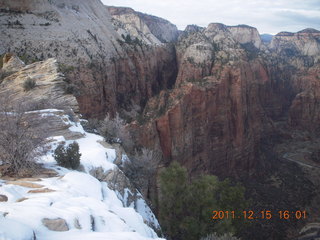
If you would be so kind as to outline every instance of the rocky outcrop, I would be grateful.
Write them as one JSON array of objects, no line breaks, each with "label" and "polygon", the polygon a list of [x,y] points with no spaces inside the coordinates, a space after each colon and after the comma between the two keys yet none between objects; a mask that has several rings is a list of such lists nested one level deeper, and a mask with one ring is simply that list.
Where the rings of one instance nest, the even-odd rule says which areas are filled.
[{"label": "rocky outcrop", "polygon": [[229,26],[228,29],[232,34],[235,40],[242,44],[250,44],[250,43],[255,47],[259,49],[260,48],[262,43],[261,40],[260,35],[256,28],[251,27],[246,25],[239,25],[237,26]]},{"label": "rocky outcrop", "polygon": [[287,72],[286,76],[285,76],[287,84],[279,89],[288,89],[282,91],[290,91],[291,93],[290,101],[288,109],[289,117],[289,122],[293,127],[305,129],[318,132],[320,130],[319,119],[319,114],[320,107],[319,103],[320,97],[319,98],[320,88],[319,82],[320,76],[320,32],[314,29],[306,29],[296,33],[283,32],[275,35],[271,43],[271,48],[277,56],[273,55],[273,59],[277,59],[278,67],[279,67],[278,72]]},{"label": "rocky outcrop", "polygon": [[8,201],[8,197],[6,195],[2,195],[1,193],[0,198],[0,202],[7,202]]},{"label": "rocky outcrop", "polygon": [[135,205],[137,200],[141,198],[141,194],[139,197],[137,196],[138,192],[133,186],[130,181],[121,170],[117,168],[110,170],[106,172],[101,168],[97,168],[90,170],[90,174],[96,178],[100,181],[108,183],[108,187],[113,190],[117,192],[125,207],[129,207],[131,204]]},{"label": "rocky outcrop", "polygon": [[[240,169],[249,171],[257,164],[256,151],[267,118],[265,118],[259,95],[260,87],[266,84],[269,80],[266,67],[256,59],[249,60],[246,49],[241,45],[245,42],[239,42],[238,36],[230,31],[224,24],[210,24],[207,29],[194,31],[181,35],[177,44],[177,56],[179,64],[179,71],[174,91],[170,92],[164,92],[157,97],[149,101],[144,113],[146,119],[154,119],[152,123],[145,124],[146,130],[139,130],[135,132],[144,132],[137,138],[142,140],[144,144],[150,147],[159,147],[162,151],[167,161],[177,160],[182,163],[194,174],[205,172],[221,175],[239,175]],[[245,40],[253,44],[255,40],[255,34],[252,38],[251,31]],[[154,146],[149,145],[155,142]],[[142,127],[134,126],[138,129]]]},{"label": "rocky outcrop", "polygon": [[26,65],[21,61],[18,57],[11,54],[5,54],[3,58],[3,62],[2,71],[10,73],[11,72],[15,72],[19,70]]},{"label": "rocky outcrop", "polygon": [[70,230],[65,220],[60,218],[54,219],[43,218],[42,221],[43,225],[49,229],[49,230],[53,231],[57,231],[62,232]]},{"label": "rocky outcrop", "polygon": [[176,26],[168,21],[164,19],[154,16],[146,14],[140,13],[138,11],[138,14],[147,25],[154,36],[156,36],[160,41],[164,43],[169,42],[175,42],[179,36],[179,32]]},{"label": "rocky outcrop", "polygon": [[183,34],[187,33],[188,35],[188,33],[197,32],[201,31],[205,29],[206,28],[195,25],[187,25],[185,29],[182,33]]},{"label": "rocky outcrop", "polygon": [[161,44],[161,42],[158,38],[154,36],[147,25],[133,9],[127,8],[119,8],[109,7],[108,10],[112,16],[113,25],[115,26],[115,29],[118,33],[128,43],[132,42],[137,41],[137,45],[141,40],[141,42],[149,45],[156,44]]},{"label": "rocky outcrop", "polygon": [[[255,28],[243,25],[235,26],[228,26],[218,23],[209,24],[206,28],[190,26],[180,35],[175,46],[163,43],[177,40],[178,33],[173,25],[162,19],[136,12],[128,8],[105,7],[97,0],[93,1],[57,0],[48,2],[43,1],[36,7],[23,3],[20,8],[13,3],[4,3],[3,14],[0,18],[0,23],[3,27],[4,40],[0,47],[0,53],[11,51],[23,56],[27,56],[29,61],[38,58],[46,58],[52,55],[62,62],[64,71],[71,83],[80,88],[77,97],[81,112],[86,116],[101,117],[107,112],[113,114],[118,111],[131,122],[143,110],[143,123],[132,122],[132,133],[142,145],[161,149],[167,162],[178,160],[196,172],[205,171],[225,175],[235,175],[242,170],[249,171],[257,164],[257,156],[261,138],[268,137],[268,133],[273,131],[273,122],[285,117],[290,126],[306,129],[319,129],[319,32],[313,28],[294,33],[283,32],[276,35],[268,45],[262,44],[260,36]],[[11,76],[5,79],[4,84],[10,80]],[[15,36],[15,41],[10,40]]]},{"label": "rocky outcrop", "polygon": [[320,46],[319,48],[320,31],[313,29],[306,29],[296,33],[282,32],[279,33],[273,37],[270,47],[278,53],[283,54],[289,57],[300,55],[311,56],[315,58],[316,62],[320,59]]},{"label": "rocky outcrop", "polygon": [[[111,15],[114,19],[119,21],[118,25],[123,27],[131,34],[136,37],[143,40],[149,37],[151,42],[154,41],[153,43],[159,44],[159,42],[165,43],[168,42],[174,42],[177,40],[179,33],[177,27],[168,21],[164,19],[154,16],[134,11],[133,9],[124,7],[116,7],[108,6],[107,8]],[[145,35],[142,38],[141,34]]]},{"label": "rocky outcrop", "polygon": [[[163,92],[157,97],[149,101],[144,112],[145,119],[152,119],[141,126],[137,124],[133,126],[133,135],[142,132],[137,139],[141,139],[142,145],[161,149],[167,162],[174,160],[180,161],[194,174],[206,172],[222,175],[229,175],[236,176],[244,172],[251,172],[259,163],[258,150],[261,146],[260,140],[267,138],[274,131],[273,122],[289,114],[288,122],[293,126],[299,126],[305,129],[318,129],[319,120],[318,97],[319,91],[317,77],[319,73],[319,66],[316,62],[317,56],[303,47],[299,50],[300,54],[294,55],[289,60],[287,55],[277,56],[287,43],[279,43],[276,49],[268,49],[262,45],[260,37],[256,29],[246,26],[228,27],[222,24],[213,23],[205,29],[193,28],[181,35],[176,46],[179,71],[174,91],[168,92]],[[296,34],[310,34],[310,41],[316,41],[318,33],[303,31]],[[303,46],[302,42],[293,42],[297,46]],[[306,35],[304,39],[298,41],[308,42]],[[311,66],[308,62],[316,64]]]},{"label": "rocky outcrop", "polygon": [[[0,18],[3,38],[0,47],[0,55],[10,51],[22,57],[28,63],[54,57],[61,63],[70,82],[79,88],[78,100],[81,112],[88,117],[98,116],[102,117],[108,112],[113,114],[117,111],[131,111],[134,105],[140,106],[161,90],[173,85],[175,79],[176,69],[174,49],[163,44],[153,45],[160,41],[149,31],[152,40],[149,45],[138,42],[125,41],[115,30],[111,22],[111,17],[105,6],[98,0],[91,1],[55,0],[56,1],[24,2],[20,1],[13,3],[4,0],[1,5],[2,14]],[[146,31],[148,26],[144,24]]]},{"label": "rocky outcrop", "polygon": [[[79,113],[79,107],[76,98],[70,93],[67,92],[68,88],[72,87],[70,83],[66,82],[65,78],[58,70],[58,65],[56,59],[49,59],[45,61],[34,63],[26,66],[20,59],[15,56],[11,56],[8,61],[6,54],[4,60],[3,70],[12,73],[0,83],[0,95],[10,99],[10,104],[18,104],[22,101],[31,101],[36,105],[44,104],[43,108],[53,108],[57,107],[64,108],[70,108]],[[32,89],[27,89],[25,85],[33,83]],[[35,107],[42,107],[40,106],[32,106]]]}]

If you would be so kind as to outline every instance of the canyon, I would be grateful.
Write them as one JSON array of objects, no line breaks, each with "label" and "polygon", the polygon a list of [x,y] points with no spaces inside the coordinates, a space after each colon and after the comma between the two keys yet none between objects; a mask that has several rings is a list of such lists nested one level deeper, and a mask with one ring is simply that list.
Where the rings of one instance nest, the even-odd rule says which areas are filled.
[{"label": "canyon", "polygon": [[[105,6],[99,1],[52,0],[10,1],[0,0],[0,16],[1,34],[0,55],[11,51],[28,63],[53,57],[57,59],[60,68],[74,89],[73,93],[80,108],[74,110],[85,118],[104,118],[107,113],[114,117],[117,113],[127,121],[127,128],[137,146],[160,151],[163,156],[163,165],[167,166],[174,161],[180,162],[194,177],[206,173],[224,177],[257,179],[268,175],[276,166],[291,169],[287,160],[318,167],[320,163],[311,159],[319,149],[318,144],[320,137],[320,31],[313,29],[305,29],[296,33],[282,32],[275,35],[270,42],[263,42],[256,28],[247,25],[229,26],[219,23],[211,23],[206,28],[190,25],[182,32],[167,20],[137,12],[132,9]],[[311,176],[309,180],[314,184],[319,184],[318,170],[301,167],[306,175]]]}]

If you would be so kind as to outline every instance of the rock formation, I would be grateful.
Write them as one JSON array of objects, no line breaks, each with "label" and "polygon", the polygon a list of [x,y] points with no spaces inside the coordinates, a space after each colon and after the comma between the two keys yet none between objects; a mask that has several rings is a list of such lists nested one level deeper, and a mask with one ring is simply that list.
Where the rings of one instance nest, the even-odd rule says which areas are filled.
[{"label": "rock formation", "polygon": [[[177,56],[179,68],[175,89],[170,94],[163,93],[156,99],[149,101],[144,114],[151,119],[155,119],[154,123],[146,125],[150,136],[144,134],[137,139],[143,139],[143,144],[153,143],[152,138],[159,137],[158,143],[168,161],[177,160],[187,166],[189,170],[196,173],[207,172],[222,175],[229,174],[236,175],[240,174],[239,169],[253,169],[256,163],[256,148],[261,136],[264,124],[269,120],[264,118],[264,112],[260,102],[259,95],[260,85],[264,85],[269,79],[265,66],[257,60],[249,60],[245,48],[242,44],[249,43],[261,46],[259,35],[253,28],[247,27],[250,35],[245,38],[234,32],[230,31],[228,27],[221,24],[211,24],[205,29],[198,29],[180,37],[177,46]],[[241,42],[237,41],[241,37]]]},{"label": "rock formation", "polygon": [[[102,117],[108,112],[113,114],[117,111],[131,123],[131,132],[137,142],[145,147],[161,149],[167,163],[175,159],[181,162],[196,174],[204,171],[221,175],[239,175],[253,171],[259,162],[258,156],[262,140],[273,134],[275,122],[284,118],[291,127],[315,131],[319,129],[319,66],[320,62],[319,31],[312,29],[308,29],[295,33],[282,32],[274,36],[270,44],[263,43],[257,30],[246,25],[228,26],[218,23],[209,24],[206,28],[195,26],[188,26],[184,32],[179,33],[174,25],[165,20],[137,12],[128,8],[105,7],[98,1],[52,0],[54,1],[42,1],[38,4],[26,3],[21,4],[2,2],[0,22],[2,26],[3,41],[0,46],[0,53],[14,52],[30,61],[37,59],[45,59],[52,56],[57,58],[70,82],[78,87],[79,91],[77,98],[81,112],[86,117]],[[174,46],[164,42],[175,42]]]},{"label": "rock formation", "polygon": [[274,38],[270,48],[262,44],[260,37],[256,29],[246,26],[229,27],[222,24],[213,23],[206,28],[189,27],[181,35],[176,45],[177,59],[179,69],[174,90],[170,92],[164,91],[158,96],[150,100],[144,110],[144,118],[150,120],[142,126],[138,124],[133,126],[134,132],[143,145],[161,149],[167,161],[177,160],[187,166],[190,172],[197,174],[204,172],[208,172],[220,175],[226,175],[239,176],[245,172],[249,173],[260,164],[259,150],[262,145],[261,141],[275,133],[274,123],[288,115],[287,122],[294,128],[313,130],[319,130],[319,63],[318,59],[319,33],[315,30],[305,30],[295,34],[279,34]]},{"label": "rock formation", "polygon": [[[43,142],[46,152],[37,159],[42,165],[32,178],[12,178],[4,176],[5,180],[0,179],[2,190],[0,197],[0,203],[17,204],[29,202],[31,198],[37,200],[49,193],[57,194],[47,206],[30,206],[43,208],[42,217],[36,216],[34,221],[29,225],[30,217],[21,216],[18,222],[9,220],[4,216],[0,218],[0,236],[8,237],[14,239],[21,239],[21,237],[14,237],[13,229],[17,223],[27,226],[27,232],[33,232],[32,236],[42,239],[40,235],[46,233],[47,229],[53,232],[67,232],[73,229],[80,229],[94,234],[105,231],[109,232],[117,229],[120,233],[125,232],[133,233],[139,231],[144,237],[157,238],[155,231],[161,232],[160,226],[155,216],[142,196],[125,175],[114,163],[116,159],[116,151],[112,146],[104,144],[102,137],[94,134],[90,134],[84,131],[77,116],[74,112],[79,110],[78,104],[74,96],[65,92],[66,79],[54,58],[26,65],[16,56],[11,54],[5,54],[2,71],[8,71],[9,75],[0,82],[0,89],[1,105],[9,105],[10,112],[6,112],[9,116],[18,112],[25,116],[23,124],[27,126],[37,124],[35,131],[45,132],[46,137]],[[81,167],[76,171],[69,171],[73,174],[78,175],[79,179],[88,178],[82,182],[78,180],[74,180],[67,184],[68,179],[67,169],[58,177],[61,167],[57,166],[52,154],[55,148],[60,144],[70,143],[77,140],[81,153]],[[78,191],[91,201],[98,200],[98,202],[89,205],[85,214],[79,210],[75,211],[80,216],[73,218],[68,214],[52,214],[52,209],[47,212],[44,207],[51,207],[56,200],[58,205],[62,202],[57,200],[60,196],[73,207],[72,199],[81,199],[86,202],[77,192]],[[102,219],[102,210],[98,211],[98,217],[88,208],[102,206],[103,211],[114,218],[110,222]],[[29,90],[24,89],[24,83],[29,79],[35,80],[35,85]],[[50,182],[55,177],[64,183],[61,184],[55,183],[50,187],[43,184],[46,182]],[[125,212],[121,215],[107,209],[115,203],[116,211],[123,208]],[[64,187],[77,195],[68,194],[55,188],[60,185]],[[95,194],[91,195],[91,188],[94,181],[99,187]],[[11,217],[14,213],[14,207],[2,206],[6,208]],[[132,220],[134,216],[132,223],[136,226],[124,226]],[[57,206],[58,211],[62,213],[65,208]],[[124,229],[118,230],[119,224],[123,225]],[[14,190],[15,186],[20,189],[21,193]],[[6,166],[1,160],[0,168]],[[27,109],[19,108],[27,104]],[[11,110],[11,106],[18,109]],[[86,224],[82,221],[86,217]],[[80,209],[88,203],[81,205]],[[55,162],[48,163],[51,159]],[[122,239],[127,239],[125,234]],[[87,183],[89,187],[83,187]],[[75,184],[79,184],[78,190]],[[127,218],[128,214],[132,217]],[[42,211],[34,211],[38,213]],[[21,229],[20,225],[17,229]]]},{"label": "rock formation", "polygon": [[[0,86],[0,95],[10,99],[10,104],[17,104],[24,99],[31,101],[38,105],[43,104],[45,109],[51,106],[53,108],[58,106],[66,108],[70,108],[76,112],[79,112],[79,107],[75,97],[66,91],[70,85],[69,83],[65,82],[65,78],[62,74],[58,72],[58,66],[56,60],[51,58],[45,61],[35,63],[26,66],[20,59],[15,56],[11,56],[7,59],[8,55],[5,55],[2,71],[6,71],[10,73],[2,82]],[[34,87],[26,92],[25,86],[26,81],[34,81]]]},{"label": "rock formation", "polygon": [[[174,47],[165,45],[156,45],[130,41],[126,41],[114,30],[115,26],[111,25],[111,17],[105,6],[98,0],[92,1],[55,0],[51,1],[32,1],[27,3],[23,1],[8,2],[3,0],[0,5],[1,14],[0,20],[2,39],[0,47],[0,54],[11,52],[15,53],[28,63],[38,60],[44,60],[54,56],[63,66],[72,84],[77,85],[80,93],[77,97],[81,112],[88,117],[98,116],[103,117],[108,112],[113,114],[120,109],[130,110],[134,106],[143,105],[148,99],[156,94],[162,89],[166,89],[174,84],[176,71]],[[161,41],[151,34],[152,43]],[[132,36],[133,41],[137,36]],[[148,27],[144,24],[147,32]]]},{"label": "rock formation", "polygon": [[179,36],[179,32],[176,26],[164,19],[150,15],[145,14],[137,12],[130,8],[120,7],[113,7],[109,6],[107,8],[111,15],[113,23],[116,27],[116,29],[120,35],[129,33],[131,35],[146,43],[151,44],[157,44],[171,42],[175,42]]}]

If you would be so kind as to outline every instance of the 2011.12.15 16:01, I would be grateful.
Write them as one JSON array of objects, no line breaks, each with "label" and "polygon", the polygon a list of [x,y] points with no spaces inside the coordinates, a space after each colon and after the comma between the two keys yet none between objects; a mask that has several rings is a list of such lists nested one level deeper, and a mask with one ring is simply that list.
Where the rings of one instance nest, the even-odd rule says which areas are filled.
[{"label": "2011.12.15 16:01", "polygon": [[293,211],[285,210],[273,211],[269,210],[255,211],[250,210],[246,211],[229,211],[216,210],[212,211],[212,219],[214,220],[231,219],[245,219],[249,220],[260,219],[267,219],[265,220],[271,219],[276,217],[277,218],[285,220],[294,219],[298,220],[307,218],[307,212],[304,210],[299,210]]}]

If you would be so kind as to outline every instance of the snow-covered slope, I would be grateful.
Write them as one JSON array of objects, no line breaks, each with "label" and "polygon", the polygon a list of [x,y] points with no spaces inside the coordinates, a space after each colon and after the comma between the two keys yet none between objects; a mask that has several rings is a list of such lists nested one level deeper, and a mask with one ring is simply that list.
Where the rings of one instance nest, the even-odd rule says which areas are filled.
[{"label": "snow-covered slope", "polygon": [[[78,136],[76,140],[80,146],[81,158],[82,172],[70,170],[57,166],[52,156],[52,151],[42,157],[41,161],[47,169],[51,169],[51,172],[57,172],[56,176],[51,176],[27,179],[0,180],[0,194],[7,197],[7,202],[0,202],[0,240],[29,240],[34,239],[41,240],[58,240],[73,239],[82,240],[109,239],[119,240],[123,239],[132,240],[159,238],[153,229],[160,228],[158,222],[142,197],[136,190],[131,188],[126,181],[118,184],[123,187],[114,187],[117,183],[108,181],[108,175],[121,172],[114,163],[116,156],[115,150],[104,146],[102,137],[97,135],[85,132],[79,122],[72,122],[69,117],[59,110],[42,110],[37,113],[33,112],[30,114],[37,114],[43,118],[59,117],[64,125],[69,126],[68,131],[75,132],[74,136]],[[52,136],[50,140],[51,149],[54,150],[58,143],[63,141],[68,144],[75,140],[68,140],[63,136]],[[100,173],[99,180],[91,175],[97,175],[98,169]],[[105,180],[101,182],[102,174]],[[122,174],[119,179],[126,177]]]}]

